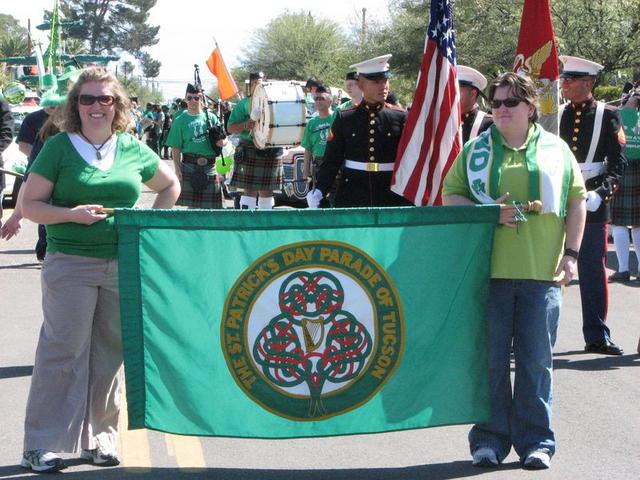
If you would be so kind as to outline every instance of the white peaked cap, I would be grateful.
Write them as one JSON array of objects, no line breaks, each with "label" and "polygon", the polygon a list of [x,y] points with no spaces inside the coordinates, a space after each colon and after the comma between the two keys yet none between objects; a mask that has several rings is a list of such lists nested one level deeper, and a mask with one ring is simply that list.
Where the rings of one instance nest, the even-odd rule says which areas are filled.
[{"label": "white peaked cap", "polygon": [[470,85],[476,88],[481,91],[484,91],[488,83],[486,77],[478,71],[470,67],[462,65],[457,65],[456,68],[458,81],[463,84]]},{"label": "white peaked cap", "polygon": [[355,69],[358,75],[361,75],[366,78],[371,78],[380,77],[389,78],[390,74],[388,61],[392,56],[391,54],[387,54],[363,61],[349,66],[350,69]]},{"label": "white peaked cap", "polygon": [[562,55],[558,57],[563,64],[563,70],[560,76],[563,77],[596,76],[604,67],[598,63],[578,57]]}]

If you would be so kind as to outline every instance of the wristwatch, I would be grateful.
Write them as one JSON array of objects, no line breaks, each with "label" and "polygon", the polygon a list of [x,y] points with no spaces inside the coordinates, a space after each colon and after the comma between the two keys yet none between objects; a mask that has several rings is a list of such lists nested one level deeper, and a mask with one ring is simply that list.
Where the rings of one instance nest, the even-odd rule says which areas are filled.
[{"label": "wristwatch", "polygon": [[564,253],[565,256],[569,256],[577,260],[578,258],[579,252],[573,249],[569,248],[565,248]]}]

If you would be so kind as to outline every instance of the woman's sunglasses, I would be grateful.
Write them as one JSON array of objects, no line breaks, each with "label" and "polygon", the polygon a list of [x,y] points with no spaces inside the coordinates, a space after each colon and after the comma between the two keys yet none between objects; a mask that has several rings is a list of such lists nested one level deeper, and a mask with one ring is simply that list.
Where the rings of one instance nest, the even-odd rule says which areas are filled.
[{"label": "woman's sunglasses", "polygon": [[503,105],[508,108],[514,108],[522,102],[528,103],[527,100],[517,97],[510,97],[502,100],[495,99],[491,101],[491,107],[494,109],[498,109]]},{"label": "woman's sunglasses", "polygon": [[115,102],[115,97],[111,95],[101,95],[97,96],[86,94],[82,94],[78,96],[78,100],[79,104],[86,106],[92,105],[97,101],[100,105],[105,106],[112,106]]}]

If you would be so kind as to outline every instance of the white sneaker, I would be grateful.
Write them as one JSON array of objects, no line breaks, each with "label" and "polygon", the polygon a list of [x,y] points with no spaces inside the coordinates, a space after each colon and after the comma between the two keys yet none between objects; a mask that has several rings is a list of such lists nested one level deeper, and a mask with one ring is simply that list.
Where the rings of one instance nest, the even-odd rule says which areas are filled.
[{"label": "white sneaker", "polygon": [[21,466],[24,468],[30,469],[37,472],[56,472],[66,468],[65,464],[61,457],[54,452],[42,449],[23,451],[23,456],[21,460]]},{"label": "white sneaker", "polygon": [[534,450],[527,455],[523,463],[523,467],[526,469],[538,470],[541,469],[546,469],[550,468],[550,455],[546,451],[540,450]]},{"label": "white sneaker", "polygon": [[100,466],[116,466],[120,464],[120,459],[115,451],[108,451],[98,448],[90,450],[84,448],[81,453],[81,458],[90,462],[95,465]]},{"label": "white sneaker", "polygon": [[473,454],[473,458],[472,465],[475,466],[485,468],[489,468],[498,466],[498,460],[496,452],[492,449],[488,447],[481,447],[476,450]]}]

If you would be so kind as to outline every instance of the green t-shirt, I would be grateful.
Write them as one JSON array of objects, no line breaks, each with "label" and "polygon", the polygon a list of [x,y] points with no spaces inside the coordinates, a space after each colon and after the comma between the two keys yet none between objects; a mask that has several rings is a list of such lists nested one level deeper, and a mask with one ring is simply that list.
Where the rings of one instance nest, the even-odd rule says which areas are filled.
[{"label": "green t-shirt", "polygon": [[[88,164],[75,149],[66,133],[59,133],[46,142],[33,164],[30,170],[54,183],[50,203],[55,206],[70,208],[85,204],[99,204],[109,208],[132,208],[140,197],[141,183],[150,180],[154,175],[159,165],[159,157],[148,147],[129,134],[118,134],[115,159],[111,168],[105,172]],[[64,223],[47,225],[47,251],[83,256],[103,258],[115,258],[117,253],[117,239],[113,215],[91,225],[73,223]]]},{"label": "green t-shirt", "polygon": [[340,104],[335,107],[335,110],[339,111],[349,107],[353,106],[353,104],[352,100],[349,100],[345,102]]},{"label": "green t-shirt", "polygon": [[[526,279],[546,281],[552,281],[563,252],[565,236],[565,219],[551,213],[538,215],[527,215],[527,222],[518,222],[518,228],[512,228],[502,225],[496,227],[493,245],[491,272],[491,279]],[[510,193],[508,203],[528,201],[529,185],[529,176],[525,159],[525,152],[534,129],[530,129],[528,138],[524,145],[517,149],[509,147],[501,136],[504,159],[501,168],[499,191],[501,197],[506,191]],[[467,177],[467,167],[466,163],[468,142],[463,151],[456,159],[445,179],[442,195],[459,195],[475,200],[470,192]],[[572,173],[569,185],[568,200],[585,197],[586,191],[579,166],[565,143],[558,138],[564,153],[571,156]]]},{"label": "green t-shirt", "polygon": [[[232,111],[228,120],[228,125],[245,122],[250,120],[250,115],[251,97],[245,97],[236,104]],[[244,140],[248,142],[253,143],[253,138],[249,130],[243,130],[239,135],[240,139]]]},{"label": "green t-shirt", "polygon": [[[174,120],[171,127],[165,143],[167,146],[180,149],[183,153],[201,156],[213,157],[215,154],[210,144],[207,133],[208,127],[206,116],[204,112],[194,115],[187,111]],[[219,121],[213,113],[208,113],[212,124],[218,125]]]},{"label": "green t-shirt", "polygon": [[622,120],[624,131],[626,138],[625,154],[629,160],[640,160],[640,115],[637,109],[626,108],[619,110]]},{"label": "green t-shirt", "polygon": [[302,147],[311,151],[313,157],[323,157],[325,152],[328,135],[335,117],[335,112],[331,112],[327,117],[322,118],[317,115],[311,118],[306,125],[301,143]]}]

